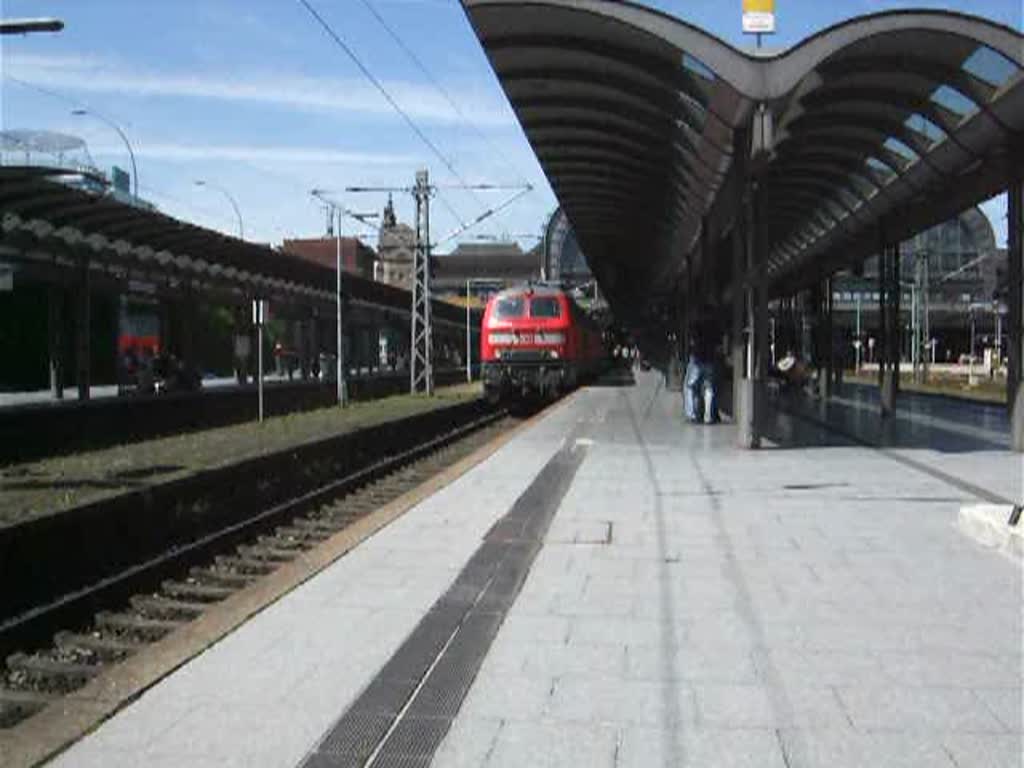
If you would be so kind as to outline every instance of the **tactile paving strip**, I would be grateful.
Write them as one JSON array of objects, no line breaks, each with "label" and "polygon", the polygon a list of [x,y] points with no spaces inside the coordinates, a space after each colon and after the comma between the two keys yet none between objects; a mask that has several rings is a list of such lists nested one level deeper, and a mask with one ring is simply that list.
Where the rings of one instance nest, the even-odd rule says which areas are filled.
[{"label": "tactile paving strip", "polygon": [[549,526],[584,457],[585,447],[563,448],[546,465],[508,511],[491,529],[448,590],[441,596],[371,682],[302,764],[304,768],[427,768],[450,727],[508,611],[519,592]]}]

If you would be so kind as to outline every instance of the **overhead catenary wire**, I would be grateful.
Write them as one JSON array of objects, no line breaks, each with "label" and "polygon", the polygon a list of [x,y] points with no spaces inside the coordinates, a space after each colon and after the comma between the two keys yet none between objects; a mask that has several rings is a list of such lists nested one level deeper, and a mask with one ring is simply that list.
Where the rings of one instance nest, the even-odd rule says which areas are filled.
[{"label": "overhead catenary wire", "polygon": [[533,189],[529,185],[519,191],[503,202],[496,206],[486,210],[479,215],[471,222],[462,226],[451,233],[432,244],[432,248],[451,240],[490,217],[497,214],[528,193]]},{"label": "overhead catenary wire", "polygon": [[[460,226],[464,226],[467,224],[460,215],[456,211],[452,205],[440,192],[435,186],[434,188],[435,194],[438,200],[455,218],[459,222]],[[478,200],[482,206],[483,202]]]},{"label": "overhead catenary wire", "polygon": [[[408,126],[436,157],[455,179],[465,186],[468,185],[451,162],[438,147],[415,122],[349,46],[344,41],[327,21],[312,5],[308,0],[298,0],[335,43],[352,61],[362,73],[381,94]],[[460,223],[464,224],[462,217],[456,216]]]},{"label": "overhead catenary wire", "polygon": [[[46,95],[64,102],[75,107],[88,109],[92,111],[93,107],[80,99],[62,93],[56,90],[45,87],[31,81],[23,79],[8,73],[3,73],[3,79],[8,80],[22,86]],[[104,106],[103,114],[114,119],[120,124],[131,127],[131,122],[119,117],[114,113],[109,112]]]},{"label": "overhead catenary wire", "polygon": [[465,114],[451,95],[410,47],[387,22],[376,8],[371,0],[360,0],[392,39],[402,50],[447,102],[460,119],[480,138],[485,142],[494,154],[516,177],[521,184],[528,184],[526,177],[505,156],[486,134]]}]

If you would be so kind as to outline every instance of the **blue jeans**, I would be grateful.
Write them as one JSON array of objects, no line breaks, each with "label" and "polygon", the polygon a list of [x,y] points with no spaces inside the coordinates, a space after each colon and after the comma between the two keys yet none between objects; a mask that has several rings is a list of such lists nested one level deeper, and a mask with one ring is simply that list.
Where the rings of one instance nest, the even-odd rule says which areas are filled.
[{"label": "blue jeans", "polygon": [[688,361],[683,389],[685,414],[688,419],[695,422],[703,421],[710,424],[718,421],[718,417],[713,365],[691,356]]}]

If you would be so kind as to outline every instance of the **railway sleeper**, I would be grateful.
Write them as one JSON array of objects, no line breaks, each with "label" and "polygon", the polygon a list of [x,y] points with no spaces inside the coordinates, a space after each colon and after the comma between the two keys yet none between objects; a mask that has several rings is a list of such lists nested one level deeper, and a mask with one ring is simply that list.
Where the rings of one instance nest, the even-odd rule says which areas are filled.
[{"label": "railway sleeper", "polygon": [[7,657],[8,670],[21,673],[30,683],[37,684],[43,689],[59,692],[69,691],[80,687],[99,673],[103,667],[98,665],[69,662],[36,655],[30,655],[18,652]]},{"label": "railway sleeper", "polygon": [[31,690],[15,690],[7,688],[0,688],[0,729],[8,728],[40,711],[58,696],[54,693]]},{"label": "railway sleeper", "polygon": [[368,506],[377,504],[375,500],[370,494],[361,493],[349,496],[339,500],[330,509],[336,509],[340,507],[359,506]]},{"label": "railway sleeper", "polygon": [[125,658],[133,653],[140,647],[138,643],[134,643],[123,640],[100,636],[98,633],[84,634],[62,631],[55,635],[54,640],[57,647],[68,650],[82,649],[90,652],[103,661],[117,661]]},{"label": "railway sleeper", "polygon": [[165,619],[156,619],[141,617],[131,614],[104,612],[99,612],[95,619],[97,626],[110,631],[120,636],[138,637],[148,641],[158,640],[178,627],[184,622]]},{"label": "railway sleeper", "polygon": [[348,526],[353,520],[357,519],[360,515],[344,513],[339,510],[334,510],[330,515],[320,518],[324,525],[325,529],[329,531],[328,535],[324,538],[329,538]]},{"label": "railway sleeper", "polygon": [[238,554],[243,558],[265,563],[277,563],[288,562],[294,559],[298,553],[294,550],[288,549],[281,549],[274,546],[260,545],[240,545],[237,549]]},{"label": "railway sleeper", "polygon": [[243,556],[235,556],[217,555],[214,560],[219,567],[229,571],[249,576],[250,580],[254,577],[266,575],[273,572],[276,568],[275,564],[264,560]]},{"label": "railway sleeper", "polygon": [[257,538],[258,545],[265,546],[281,550],[301,551],[310,548],[305,538],[301,538],[282,533],[279,529],[275,534],[270,534],[262,535]]},{"label": "railway sleeper", "polygon": [[332,535],[336,530],[334,526],[329,523],[324,522],[325,517],[317,517],[311,518],[302,518],[294,520],[290,525],[296,529],[304,531],[313,536],[318,536],[322,535],[325,537]]},{"label": "railway sleeper", "polygon": [[186,621],[194,619],[203,613],[206,608],[204,604],[191,602],[162,596],[142,595],[135,595],[130,600],[132,607],[147,617],[161,619],[181,620]]},{"label": "railway sleeper", "polygon": [[360,517],[374,511],[382,506],[381,504],[368,500],[350,501],[345,499],[334,512],[334,516],[338,516],[350,518]]},{"label": "railway sleeper", "polygon": [[295,525],[281,527],[277,531],[278,535],[300,542],[302,546],[311,546],[329,537],[334,529],[324,526],[308,527]]},{"label": "railway sleeper", "polygon": [[213,586],[196,582],[164,580],[161,585],[161,591],[169,597],[195,603],[212,603],[220,601],[234,593],[235,588],[220,586]]},{"label": "railway sleeper", "polygon": [[338,523],[336,519],[336,512],[329,510],[320,511],[315,518],[310,518],[310,523],[316,526],[317,532],[327,538],[334,535],[338,529]]},{"label": "railway sleeper", "polygon": [[384,485],[374,492],[372,496],[375,500],[380,500],[385,503],[389,502],[405,493],[411,486],[397,482],[395,483],[389,483]]},{"label": "railway sleeper", "polygon": [[240,573],[235,571],[230,571],[226,568],[193,566],[189,570],[190,577],[200,580],[206,585],[215,585],[233,591],[245,587],[255,579],[257,574]]}]

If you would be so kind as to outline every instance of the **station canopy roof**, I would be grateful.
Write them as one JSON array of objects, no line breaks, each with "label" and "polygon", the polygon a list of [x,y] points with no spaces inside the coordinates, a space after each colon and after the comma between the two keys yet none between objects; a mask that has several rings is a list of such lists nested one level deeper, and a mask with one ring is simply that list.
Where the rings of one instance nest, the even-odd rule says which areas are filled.
[{"label": "station canopy roof", "polygon": [[1004,190],[1021,171],[1024,142],[1024,38],[1016,31],[973,16],[937,11],[890,12],[856,18],[820,32],[783,53],[759,56],[741,51],[694,26],[644,6],[613,0],[463,0],[463,6],[594,272],[619,317],[636,324],[685,295],[686,280],[706,285],[707,273],[715,273],[719,292],[730,290],[725,239],[737,221],[747,180],[757,183],[758,244],[773,294],[789,293],[878,251],[882,231],[888,243],[910,236]]},{"label": "station canopy roof", "polygon": [[333,272],[272,250],[268,246],[231,237],[140,206],[129,205],[90,189],[70,186],[61,179],[71,174],[56,169],[36,166],[0,166],[0,245],[7,245],[6,255],[24,254],[32,258],[64,258],[76,254],[88,256],[93,269],[101,266],[127,274],[142,269],[203,283],[229,285],[251,295],[298,296],[328,300],[332,298]]},{"label": "station canopy roof", "polygon": [[[266,297],[277,303],[308,306],[333,305],[335,298],[335,270],[332,264],[325,266],[261,244],[233,237],[183,221],[146,207],[129,205],[88,186],[63,183],[69,179],[80,181],[83,174],[66,169],[31,166],[0,166],[0,261],[13,260],[29,266],[74,270],[83,256],[90,269],[122,282],[151,277],[180,286],[188,285],[202,293],[245,302],[255,296]],[[410,313],[409,291],[346,273],[343,288],[350,304],[392,308],[401,315]],[[433,304],[434,317],[440,322],[463,324],[462,310],[437,300]],[[94,187],[102,189],[102,180],[95,179]]]}]

